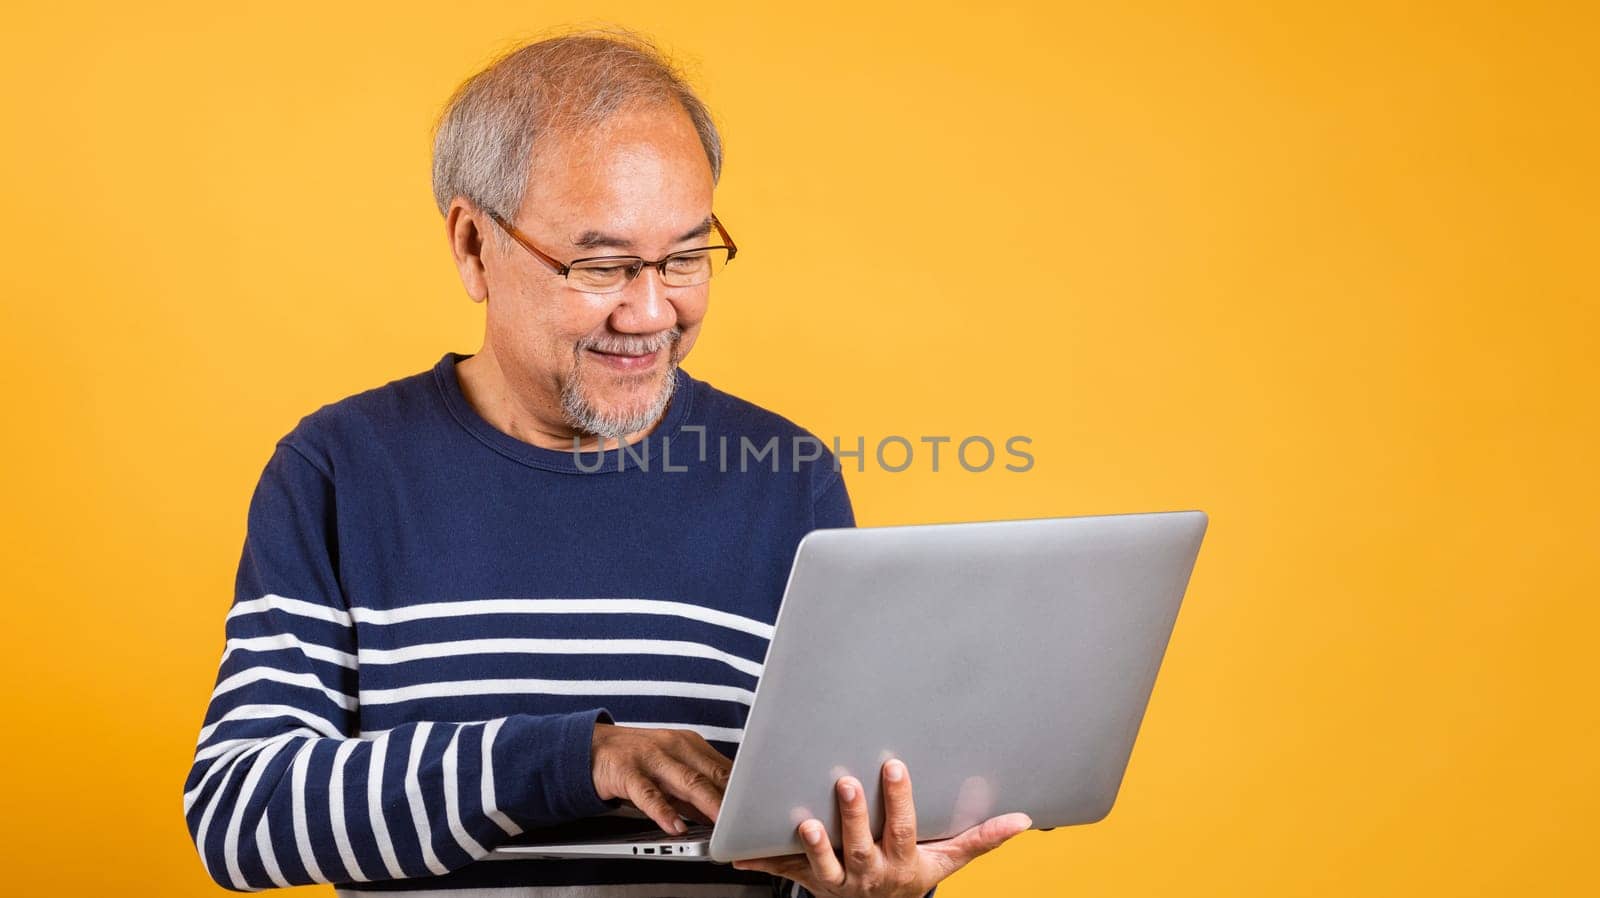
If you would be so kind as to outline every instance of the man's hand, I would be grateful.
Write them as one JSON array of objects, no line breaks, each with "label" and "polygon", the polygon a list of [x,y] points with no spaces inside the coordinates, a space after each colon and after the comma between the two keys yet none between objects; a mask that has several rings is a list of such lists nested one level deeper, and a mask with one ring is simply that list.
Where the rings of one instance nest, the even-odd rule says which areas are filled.
[{"label": "man's hand", "polygon": [[842,820],[843,861],[835,855],[821,821],[807,819],[797,828],[806,847],[806,854],[734,862],[734,868],[759,870],[796,881],[819,898],[919,898],[955,871],[1033,825],[1027,814],[1014,813],[992,818],[950,839],[918,845],[916,839],[916,818],[909,775],[903,762],[891,760],[882,767],[885,802],[883,841],[875,844],[870,828],[868,809],[860,783],[852,777],[840,778],[835,786]]},{"label": "man's hand", "polygon": [[596,790],[601,800],[624,799],[639,808],[667,832],[680,834],[685,830],[680,815],[705,823],[715,823],[731,769],[731,762],[696,733],[685,730],[626,727],[601,723],[595,726],[592,744],[592,773]]}]

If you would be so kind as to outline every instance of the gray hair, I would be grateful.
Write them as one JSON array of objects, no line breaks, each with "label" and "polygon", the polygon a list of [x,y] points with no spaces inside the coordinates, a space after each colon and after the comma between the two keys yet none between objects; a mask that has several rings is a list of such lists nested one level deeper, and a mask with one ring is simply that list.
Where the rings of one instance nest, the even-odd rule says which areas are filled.
[{"label": "gray hair", "polygon": [[570,135],[597,128],[618,112],[653,104],[677,103],[689,115],[707,155],[714,183],[721,177],[722,145],[709,111],[689,85],[680,69],[647,37],[621,28],[581,31],[544,39],[515,48],[463,83],[453,94],[436,124],[433,149],[432,184],[436,204],[443,215],[457,196],[464,197],[488,212],[509,220],[518,213],[540,138],[548,134]]}]

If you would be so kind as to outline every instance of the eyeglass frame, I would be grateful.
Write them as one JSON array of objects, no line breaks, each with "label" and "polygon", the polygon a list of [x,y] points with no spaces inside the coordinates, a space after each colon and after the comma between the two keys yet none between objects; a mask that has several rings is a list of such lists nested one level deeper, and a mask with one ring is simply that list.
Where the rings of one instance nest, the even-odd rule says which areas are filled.
[{"label": "eyeglass frame", "polygon": [[634,260],[637,264],[632,266],[628,276],[621,286],[609,293],[621,292],[647,267],[655,268],[664,281],[666,277],[665,264],[673,258],[681,255],[709,250],[725,249],[729,252],[726,262],[731,262],[736,256],[737,246],[715,214],[710,214],[710,222],[725,243],[699,247],[669,253],[660,260],[651,261],[635,255],[596,256],[576,259],[569,263],[563,263],[539,249],[514,226],[504,220],[497,214],[490,212],[489,217],[519,245],[548,266],[559,276],[566,280],[573,267],[585,262]]}]

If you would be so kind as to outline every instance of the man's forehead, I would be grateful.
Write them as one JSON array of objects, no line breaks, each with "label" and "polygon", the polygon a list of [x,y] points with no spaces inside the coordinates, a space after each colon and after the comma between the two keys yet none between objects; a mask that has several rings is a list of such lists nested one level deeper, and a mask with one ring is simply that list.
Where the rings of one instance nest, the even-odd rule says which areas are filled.
[{"label": "man's forehead", "polygon": [[[661,228],[646,226],[642,227],[632,226],[597,226],[581,227],[565,236],[569,244],[576,249],[614,249],[634,251],[646,243],[653,243],[660,239]],[[712,221],[709,214],[684,229],[666,231],[668,242],[673,244],[705,239],[712,232]],[[647,230],[654,233],[639,233]]]},{"label": "man's forehead", "polygon": [[655,107],[624,112],[597,126],[546,135],[536,143],[524,205],[542,224],[545,235],[577,249],[613,248],[631,252],[640,247],[702,238],[712,232],[710,208],[715,181],[703,146],[687,115],[680,109]]}]

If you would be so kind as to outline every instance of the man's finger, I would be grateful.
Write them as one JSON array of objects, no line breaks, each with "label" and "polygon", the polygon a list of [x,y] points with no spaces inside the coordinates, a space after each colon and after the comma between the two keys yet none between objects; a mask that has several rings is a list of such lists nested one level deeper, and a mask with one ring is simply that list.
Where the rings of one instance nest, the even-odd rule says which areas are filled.
[{"label": "man's finger", "polygon": [[737,870],[753,870],[800,881],[809,873],[809,861],[805,855],[788,855],[735,861],[731,865]]},{"label": "man's finger", "polygon": [[732,761],[712,746],[700,735],[691,731],[672,731],[681,735],[670,752],[678,756],[686,763],[699,769],[720,784],[725,785],[731,771]]},{"label": "man's finger", "polygon": [[627,798],[665,831],[674,834],[682,833],[685,828],[667,797],[648,776],[641,773],[635,773],[627,779],[625,787]]},{"label": "man's finger", "polygon": [[897,759],[892,759],[883,765],[882,776],[885,798],[885,817],[882,841],[886,855],[891,863],[909,863],[917,857],[917,837],[916,814],[911,783],[906,765]]},{"label": "man's finger", "polygon": [[723,797],[723,787],[714,781],[711,776],[673,756],[667,756],[659,767],[662,788],[698,809],[703,814],[714,821],[719,812]]},{"label": "man's finger", "polygon": [[672,753],[672,757],[680,763],[704,776],[715,792],[719,807],[727,785],[732,764],[723,756],[709,748],[704,753],[690,749]]},{"label": "man's finger", "polygon": [[948,868],[943,875],[948,876],[982,854],[992,850],[1009,839],[1031,827],[1031,818],[1022,813],[1012,813],[989,819],[951,838],[923,847],[933,850],[946,861]]},{"label": "man's finger", "polygon": [[669,797],[669,802],[680,816],[704,824],[711,824],[715,822],[697,808],[679,799]]},{"label": "man's finger", "polygon": [[844,864],[848,876],[870,878],[880,862],[880,854],[871,831],[868,809],[861,783],[856,778],[846,776],[837,781],[836,791],[842,823],[841,839],[844,856]]},{"label": "man's finger", "polygon": [[824,825],[819,820],[809,819],[800,824],[798,830],[813,879],[824,886],[824,891],[832,891],[845,883],[846,871],[835,854]]}]

